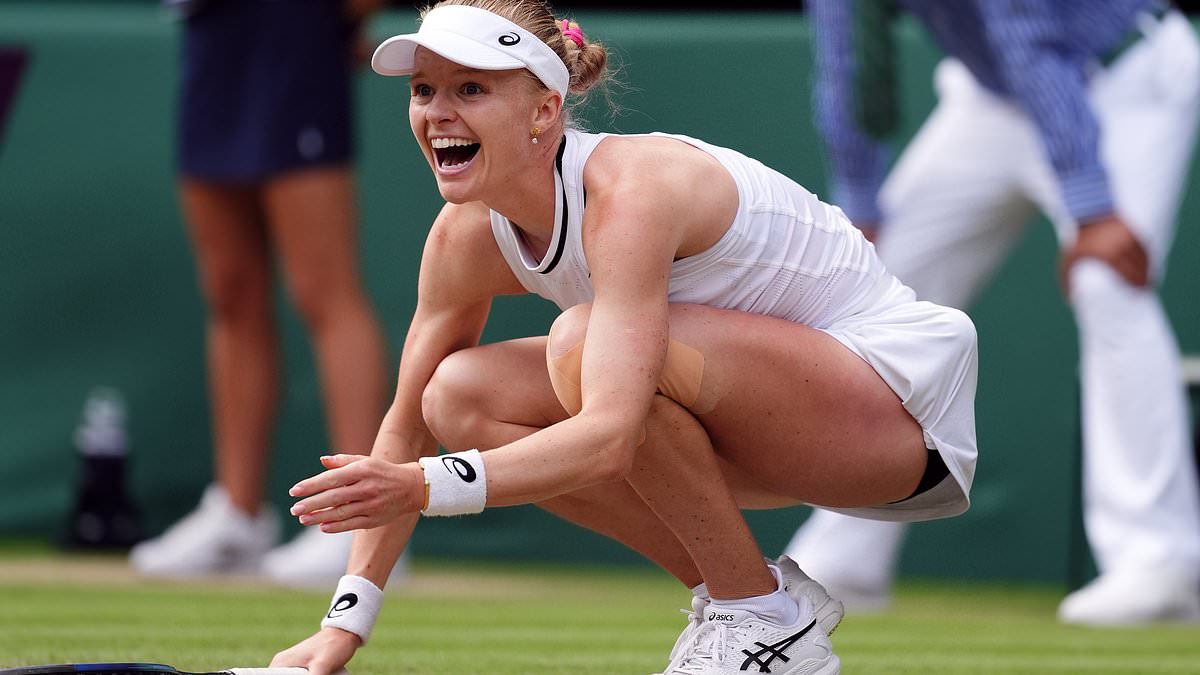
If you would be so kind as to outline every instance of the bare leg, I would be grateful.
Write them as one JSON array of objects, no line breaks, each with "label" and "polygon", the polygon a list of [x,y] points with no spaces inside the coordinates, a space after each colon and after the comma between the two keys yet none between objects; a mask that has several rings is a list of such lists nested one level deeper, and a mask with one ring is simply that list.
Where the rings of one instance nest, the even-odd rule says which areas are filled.
[{"label": "bare leg", "polygon": [[[803,501],[840,506],[874,505],[910,495],[923,471],[927,454],[920,428],[873,369],[839,343],[817,330],[766,317],[693,306],[672,307],[672,336],[700,350],[706,359],[696,416],[658,399],[647,421],[647,440],[639,449],[629,481],[655,514],[635,524],[617,523],[601,504],[583,525],[608,533],[631,527],[669,530],[699,566],[713,596],[730,599],[768,593],[775,588],[736,505],[741,502],[772,506]],[[425,411],[432,430],[449,447],[477,445],[482,425],[495,423],[540,428],[563,418],[535,350],[546,342],[540,339],[499,344],[458,352],[443,362],[428,389]],[[586,325],[587,309],[577,307],[559,319]],[[728,493],[731,484],[738,502]]]},{"label": "bare leg", "polygon": [[[776,590],[777,584],[764,565],[762,553],[723,477],[706,432],[691,414],[678,404],[660,395],[655,397],[647,423],[647,438],[638,451],[627,481],[656,515],[655,520],[665,524],[688,551],[698,568],[711,596],[717,599],[733,599],[764,595]],[[710,554],[720,550],[720,557]]]},{"label": "bare leg", "polygon": [[340,453],[366,454],[370,451],[384,411],[386,394],[387,362],[382,332],[360,279],[354,188],[348,168],[325,168],[292,172],[269,182],[264,194],[272,235],[280,255],[283,273],[292,298],[310,331],[315,349],[333,447]]},{"label": "bare leg", "polygon": [[[674,305],[671,310],[671,337],[697,349],[705,356],[703,383],[693,412],[709,436],[739,504],[770,507],[801,501],[822,506],[853,507],[882,504],[905,498],[916,488],[928,458],[921,427],[907,412],[894,392],[867,363],[824,332],[778,319],[693,305]],[[973,332],[963,332],[961,344],[946,347],[973,349]]]},{"label": "bare leg", "polygon": [[180,196],[199,267],[200,283],[207,306],[207,355],[217,479],[235,506],[247,513],[254,514],[262,501],[267,457],[279,386],[279,350],[271,296],[271,264],[266,234],[254,189],[222,186],[186,179],[180,183]]},{"label": "bare leg", "polygon": [[[456,353],[441,364],[425,394],[424,407],[427,422],[444,447],[454,451],[477,447],[493,448],[523,437],[567,417],[555,396],[545,369],[545,338],[538,337],[482,346]],[[690,554],[626,481],[595,486],[537,504],[541,507],[573,523],[613,538],[651,560],[691,588],[703,580]],[[486,368],[487,378],[478,377]]]}]

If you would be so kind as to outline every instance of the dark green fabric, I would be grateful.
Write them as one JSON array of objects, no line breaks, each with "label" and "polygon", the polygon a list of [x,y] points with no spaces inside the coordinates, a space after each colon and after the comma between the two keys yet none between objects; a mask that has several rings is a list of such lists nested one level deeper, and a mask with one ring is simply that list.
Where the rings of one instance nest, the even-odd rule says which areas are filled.
[{"label": "dark green fabric", "polygon": [[[1135,24],[1128,30],[1116,44],[1100,57],[1101,64],[1107,67],[1117,60],[1131,47],[1143,38],[1144,34],[1140,27]],[[1156,4],[1145,11],[1156,20],[1161,20],[1170,10],[1169,4]]]},{"label": "dark green fabric", "polygon": [[855,90],[854,95],[856,117],[862,129],[869,135],[877,139],[887,138],[897,131],[899,117],[897,100],[896,65],[897,52],[894,37],[894,21],[897,9],[891,0],[853,0],[854,6]]}]

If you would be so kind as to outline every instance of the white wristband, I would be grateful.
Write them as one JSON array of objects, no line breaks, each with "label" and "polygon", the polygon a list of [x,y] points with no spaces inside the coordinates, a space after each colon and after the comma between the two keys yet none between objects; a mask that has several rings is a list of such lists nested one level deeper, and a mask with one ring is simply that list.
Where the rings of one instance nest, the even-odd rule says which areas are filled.
[{"label": "white wristband", "polygon": [[419,461],[424,473],[427,489],[427,503],[420,513],[426,516],[449,516],[479,513],[485,509],[487,494],[487,482],[481,453],[476,449],[432,457],[423,457]]},{"label": "white wristband", "polygon": [[321,623],[321,627],[335,627],[357,635],[364,645],[367,642],[379,614],[383,598],[383,591],[369,580],[361,576],[345,575],[340,579],[329,610]]}]

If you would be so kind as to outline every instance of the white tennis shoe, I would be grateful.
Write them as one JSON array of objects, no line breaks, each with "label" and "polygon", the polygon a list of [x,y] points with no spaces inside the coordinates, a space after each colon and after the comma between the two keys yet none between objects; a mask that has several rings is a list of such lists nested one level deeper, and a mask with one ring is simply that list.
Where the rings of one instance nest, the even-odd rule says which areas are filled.
[{"label": "white tennis shoe", "polygon": [[822,585],[808,576],[791,557],[784,555],[773,561],[768,560],[768,564],[774,565],[779,569],[784,585],[784,591],[800,604],[800,597],[806,598],[811,606],[816,619],[827,636],[832,636],[845,614],[843,603],[830,595]]},{"label": "white tennis shoe", "polygon": [[220,486],[214,484],[207,487],[197,508],[158,537],[138,544],[131,550],[130,561],[134,569],[143,575],[162,577],[190,577],[225,573],[256,572],[263,555],[279,540],[278,521],[270,506],[264,505],[255,516],[244,513],[232,504],[227,494]]},{"label": "white tennis shoe", "polygon": [[702,624],[705,612],[708,606],[708,602],[700,597],[693,596],[690,610],[684,609],[679,610],[687,615],[687,624],[678,637],[670,652],[666,671],[652,675],[663,675],[672,671],[678,660],[682,659],[685,652],[694,646],[694,637]]},{"label": "white tennis shoe", "polygon": [[1058,607],[1058,617],[1063,623],[1096,626],[1135,626],[1161,622],[1188,623],[1200,623],[1200,587],[1194,573],[1159,572],[1146,574],[1114,573],[1102,575],[1086,586],[1068,595]]},{"label": "white tennis shoe", "polygon": [[[764,559],[767,564],[774,566],[779,570],[785,592],[802,607],[811,606],[814,617],[827,636],[832,635],[844,617],[844,607],[840,601],[830,596],[823,586],[806,575],[794,560],[785,555],[776,560]],[[672,672],[679,662],[686,658],[689,650],[695,648],[696,642],[693,638],[703,622],[708,603],[699,597],[693,597],[691,610],[679,610],[687,614],[688,622],[670,652],[666,673]]]},{"label": "white tennis shoe", "polygon": [[[289,542],[271,550],[263,557],[261,571],[267,579],[276,584],[296,588],[325,588],[335,585],[345,572],[354,532],[326,534],[317,527],[308,527]],[[407,577],[407,554],[401,557],[392,570],[389,581],[393,583]]]},{"label": "white tennis shoe", "polygon": [[684,648],[682,656],[664,675],[741,675],[748,672],[781,675],[840,675],[840,661],[833,651],[831,642],[812,614],[800,612],[798,620],[790,625],[782,625],[763,619],[752,613],[738,610],[718,609],[710,605],[697,629],[691,637],[692,644]]}]

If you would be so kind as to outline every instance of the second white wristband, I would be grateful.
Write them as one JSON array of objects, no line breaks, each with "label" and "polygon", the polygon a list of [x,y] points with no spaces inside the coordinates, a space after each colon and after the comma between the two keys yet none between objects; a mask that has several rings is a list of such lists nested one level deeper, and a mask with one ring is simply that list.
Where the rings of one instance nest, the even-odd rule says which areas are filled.
[{"label": "second white wristband", "polygon": [[485,509],[487,498],[487,481],[481,453],[477,449],[431,457],[424,457],[419,460],[427,486],[428,502],[421,512],[424,516],[449,516],[479,513]]},{"label": "second white wristband", "polygon": [[365,645],[368,640],[381,608],[384,592],[367,578],[354,575],[345,575],[340,579],[329,610],[321,623],[321,627],[335,627],[357,635]]}]

